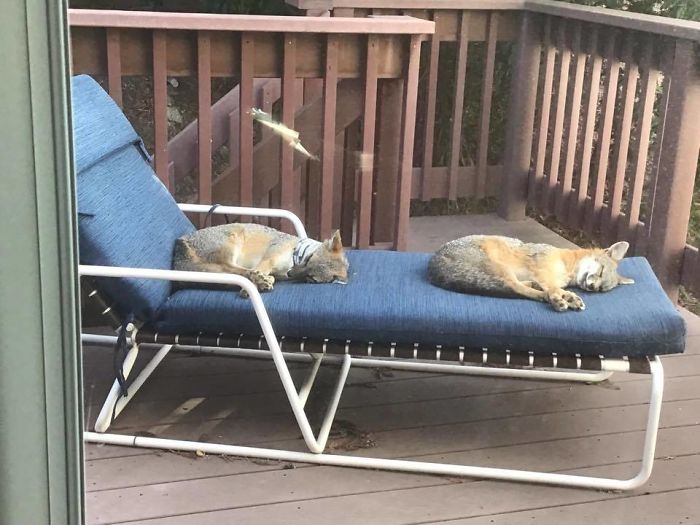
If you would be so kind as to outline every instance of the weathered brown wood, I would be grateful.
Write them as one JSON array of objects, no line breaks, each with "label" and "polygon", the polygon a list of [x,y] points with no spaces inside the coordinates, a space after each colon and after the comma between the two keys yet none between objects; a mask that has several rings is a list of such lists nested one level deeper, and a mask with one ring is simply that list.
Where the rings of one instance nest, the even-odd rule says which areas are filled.
[{"label": "weathered brown wood", "polygon": [[122,88],[121,45],[121,35],[119,29],[111,27],[107,27],[106,32],[106,56],[107,64],[108,86],[109,94],[121,108],[122,105]]},{"label": "weathered brown wood", "polygon": [[578,228],[582,226],[587,206],[588,189],[593,151],[593,144],[600,89],[600,84],[602,65],[602,57],[598,51],[598,44],[599,28],[596,24],[590,28],[590,46],[588,50],[590,57],[590,69],[587,79],[587,94],[585,120],[583,124],[583,139],[581,147],[581,164],[576,194],[576,204],[570,206],[570,217],[569,222],[572,228]]},{"label": "weathered brown wood", "polygon": [[[296,66],[296,35],[289,33],[284,33],[284,58],[282,84],[282,122],[291,129],[295,129],[294,117],[296,109],[296,80],[295,76]],[[283,146],[280,150],[280,206],[295,213],[300,214],[301,210],[300,195],[300,182],[296,180],[296,173],[294,167],[294,152],[292,148]],[[281,224],[284,231],[291,233],[292,226],[288,224]]]},{"label": "weathered brown wood", "polygon": [[497,38],[499,23],[499,13],[494,11],[489,14],[487,34],[486,56],[482,88],[481,101],[481,114],[479,128],[479,134],[477,154],[477,181],[476,194],[479,199],[486,195],[486,182],[488,158],[491,109],[494,87],[494,74],[496,51]]},{"label": "weathered brown wood", "polygon": [[414,146],[419,67],[420,55],[420,36],[411,36],[409,55],[409,60],[406,73],[403,112],[401,154],[401,161],[397,192],[397,200],[394,239],[394,248],[398,250],[405,250],[408,242],[408,233]]},{"label": "weathered brown wood", "polygon": [[402,134],[396,131],[401,129],[402,122],[404,83],[403,79],[384,79],[378,85],[378,128],[376,132],[376,162],[374,171],[372,213],[372,225],[370,233],[370,240],[371,244],[394,241],[396,211],[397,207],[397,188],[400,166],[400,157]]},{"label": "weathered brown wood", "polygon": [[650,136],[659,72],[653,62],[654,42],[649,38],[645,45],[641,63],[642,71],[639,118],[635,131],[635,141],[637,145],[637,149],[628,197],[627,218],[625,231],[620,233],[631,243],[633,254],[636,246],[637,231],[649,152]]},{"label": "weathered brown wood", "polygon": [[581,48],[582,24],[577,22],[574,26],[572,52],[575,59],[575,67],[574,80],[569,111],[567,119],[568,123],[564,172],[559,189],[555,197],[555,211],[559,220],[564,223],[568,220],[570,203],[573,199],[572,186],[579,132],[579,121],[581,106],[586,59],[586,54]]},{"label": "weathered brown wood", "polygon": [[623,104],[622,117],[619,125],[615,149],[615,174],[612,182],[612,189],[607,210],[603,216],[602,233],[602,239],[607,245],[616,239],[626,175],[634,105],[636,96],[639,67],[634,58],[633,54],[636,44],[635,37],[629,33],[625,41],[623,54],[626,65],[625,70],[625,82],[622,97]]},{"label": "weathered brown wood", "polygon": [[323,128],[323,139],[321,159],[322,178],[321,183],[320,214],[320,235],[324,238],[330,237],[332,225],[333,211],[333,196],[335,163],[335,135],[337,76],[338,45],[335,35],[328,35],[326,47],[326,68],[324,78],[324,105]]},{"label": "weathered brown wood", "polygon": [[[73,70],[74,74],[107,75],[107,60],[104,51],[104,31],[89,27],[75,27],[71,30]],[[152,39],[150,30],[140,29],[121,29],[121,66],[123,76],[150,75],[152,67],[151,54]],[[196,38],[192,31],[167,31],[168,62],[167,67],[168,76],[195,76],[197,72],[196,51]],[[212,77],[238,77],[240,70],[240,58],[239,33],[219,31],[211,33],[212,63]],[[297,33],[297,78],[313,79],[323,77],[323,50],[325,46],[325,34]],[[283,73],[283,48],[278,45],[278,40],[268,33],[252,33],[256,50],[253,68],[255,78],[281,78]],[[378,74],[379,78],[401,78],[406,57],[406,47],[402,41],[401,34],[376,34],[379,48]],[[362,78],[364,74],[364,36],[359,34],[339,34],[339,78]]]},{"label": "weathered brown wood", "polygon": [[[534,126],[540,63],[541,47],[539,20],[535,15],[523,12],[520,32],[514,56],[516,71],[511,83],[510,96],[510,115],[506,131],[505,176],[500,194],[498,212],[501,217],[507,220],[521,220],[525,218],[528,190],[528,180],[532,158],[533,134],[522,130],[531,130]],[[529,190],[534,195],[536,191],[533,178]]]},{"label": "weathered brown wood", "polygon": [[568,42],[566,21],[559,20],[557,43],[560,57],[559,80],[557,90],[556,106],[551,140],[552,146],[548,177],[544,186],[542,206],[544,212],[552,211],[555,192],[562,192],[562,187],[558,185],[565,116],[566,116],[566,106],[570,73],[571,51]]},{"label": "weathered brown wood", "polygon": [[[459,178],[457,192],[457,197],[474,197],[476,184],[476,166],[460,166],[458,176]],[[488,166],[487,183],[486,191],[488,196],[502,196],[506,183],[502,182],[507,176],[504,166],[498,165]],[[448,167],[433,167],[427,172],[427,176],[430,183],[435,189],[432,198],[448,198],[447,191]],[[421,199],[420,186],[419,182],[423,171],[422,168],[414,168],[412,199]]]},{"label": "weathered brown wood", "polygon": [[198,69],[198,162],[198,202],[204,204],[212,204],[212,170],[211,123],[211,58],[210,35],[205,32],[198,32],[197,37]]},{"label": "weathered brown wood", "polygon": [[461,154],[463,114],[464,102],[464,90],[466,79],[467,58],[469,41],[469,35],[468,31],[470,14],[466,11],[462,11],[461,16],[457,60],[457,64],[455,70],[455,86],[454,102],[452,116],[452,124],[449,163],[448,197],[451,201],[456,199],[457,183],[457,177]]},{"label": "weathered brown wood", "polygon": [[671,73],[670,93],[665,117],[664,132],[659,161],[659,170],[649,235],[649,257],[657,275],[671,297],[676,298],[689,219],[695,175],[700,147],[700,120],[697,116],[700,112],[700,75],[698,71],[698,62],[693,43],[689,41],[680,40],[675,43],[675,53]]},{"label": "weathered brown wood", "polygon": [[537,198],[540,191],[542,198],[545,194],[543,190],[545,170],[546,156],[548,144],[549,126],[555,63],[556,49],[552,42],[552,17],[547,17],[545,21],[543,42],[544,40],[545,60],[543,86],[540,105],[539,128],[537,131],[537,143],[535,161],[535,170],[530,184],[529,199],[531,204],[540,204],[541,200]]},{"label": "weathered brown wood", "polygon": [[163,31],[155,30],[153,34],[153,80],[154,120],[155,170],[159,178],[169,190],[174,191],[170,184],[169,175],[168,140],[167,97],[167,79],[165,65],[167,61],[166,39]]},{"label": "weathered brown wood", "polygon": [[602,209],[608,169],[610,149],[612,134],[620,64],[615,52],[617,33],[611,33],[608,37],[604,53],[606,61],[606,74],[605,91],[600,119],[601,126],[598,136],[598,148],[597,169],[594,183],[590,209],[588,210],[584,227],[585,231],[590,237],[594,237],[594,232],[597,227]]},{"label": "weathered brown wood", "polygon": [[362,152],[362,138],[361,121],[358,119],[348,128],[344,135],[344,142],[343,146],[344,150],[342,172],[342,193],[340,205],[341,209],[340,229],[342,238],[345,246],[351,246],[355,245],[354,237],[356,204],[357,200],[356,196],[357,190],[357,179],[360,172],[358,168],[358,157]]},{"label": "weathered brown wood", "polygon": [[[426,174],[428,169],[432,167],[433,161],[433,151],[435,128],[435,116],[437,93],[437,88],[440,42],[440,38],[439,34],[434,34],[430,41],[430,51],[428,69],[429,69],[426,90],[427,88],[427,102],[425,108],[424,119],[423,142],[423,152],[422,163],[424,171],[422,175],[421,195],[421,199],[426,201],[431,199],[432,186],[430,185]],[[440,12],[436,9],[433,13],[433,20],[437,25],[439,21]]]},{"label": "weathered brown wood", "polygon": [[239,144],[239,202],[241,206],[253,206],[253,121],[249,113],[253,106],[253,85],[254,77],[253,66],[255,58],[255,44],[251,33],[242,33],[240,42],[241,64],[239,89],[240,99],[239,103],[240,119]]},{"label": "weathered brown wood", "polygon": [[183,30],[206,31],[220,31],[283,32],[350,34],[428,34],[434,32],[434,24],[430,21],[401,16],[366,18],[346,18],[246,15],[190,13],[170,13],[164,12],[69,9],[69,21],[72,26]]},{"label": "weathered brown wood", "polygon": [[362,126],[362,148],[358,160],[360,174],[358,184],[357,248],[367,248],[370,243],[370,230],[372,214],[372,198],[375,138],[375,128],[377,104],[377,46],[376,37],[369,35],[367,41],[364,104]]}]

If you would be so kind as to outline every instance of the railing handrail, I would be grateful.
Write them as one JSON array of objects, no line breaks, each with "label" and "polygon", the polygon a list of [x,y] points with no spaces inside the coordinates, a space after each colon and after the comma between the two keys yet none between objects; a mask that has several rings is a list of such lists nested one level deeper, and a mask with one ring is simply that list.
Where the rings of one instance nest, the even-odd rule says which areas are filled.
[{"label": "railing handrail", "polygon": [[246,15],[183,13],[136,11],[69,9],[69,22],[71,26],[151,29],[218,31],[238,31],[292,33],[372,34],[434,34],[434,22],[407,16],[374,17],[370,19],[348,18]]},{"label": "railing handrail", "polygon": [[624,29],[634,30],[696,41],[700,43],[700,22],[625,11],[600,7],[585,6],[554,0],[286,0],[289,4],[301,9],[366,8],[385,9],[426,9],[430,10],[453,9],[482,10],[496,11],[501,10],[521,10],[608,25]]}]

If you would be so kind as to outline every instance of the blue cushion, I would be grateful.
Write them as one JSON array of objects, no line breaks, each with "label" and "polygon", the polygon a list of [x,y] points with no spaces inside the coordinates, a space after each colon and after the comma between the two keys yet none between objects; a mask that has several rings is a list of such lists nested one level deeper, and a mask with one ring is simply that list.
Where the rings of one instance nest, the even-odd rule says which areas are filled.
[{"label": "blue cushion", "polygon": [[[75,154],[76,153],[80,264],[170,269],[172,264],[172,251],[177,238],[194,230],[193,226],[179,209],[168,191],[154,174],[139,138],[116,104],[91,77],[82,76],[73,78],[73,111]],[[132,313],[144,320],[149,319],[170,294],[170,283],[165,280],[99,279],[98,285],[116,302],[117,309],[123,314]]]},{"label": "blue cushion", "polygon": [[[383,342],[440,344],[565,354],[600,355],[611,357],[650,355],[683,352],[685,337],[685,322],[661,288],[647,261],[642,258],[628,258],[621,263],[620,272],[635,279],[637,284],[619,287],[607,293],[600,294],[580,292],[588,308],[582,312],[555,313],[548,304],[521,299],[506,299],[461,294],[434,287],[427,281],[426,270],[430,254],[377,251],[349,251],[350,277],[348,285],[328,284],[277,283],[273,291],[262,296],[277,336],[321,338]],[[261,331],[249,302],[234,291],[182,290],[173,294],[160,310],[155,327],[158,331],[172,333],[195,333],[200,332],[260,335]]]}]

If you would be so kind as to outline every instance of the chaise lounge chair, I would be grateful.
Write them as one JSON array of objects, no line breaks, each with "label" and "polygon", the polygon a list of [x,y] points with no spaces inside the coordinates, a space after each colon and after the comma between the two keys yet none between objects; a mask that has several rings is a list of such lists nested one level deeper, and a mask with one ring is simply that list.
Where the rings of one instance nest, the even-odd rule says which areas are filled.
[{"label": "chaise lounge chair", "polygon": [[[558,314],[542,303],[457,294],[431,286],[425,277],[429,254],[350,250],[350,278],[347,286],[278,283],[273,292],[261,296],[251,282],[238,275],[171,271],[171,253],[177,237],[195,230],[183,212],[208,213],[209,205],[178,205],[152,171],[143,143],[115,103],[90,77],[80,76],[73,79],[75,149],[76,153],[81,277],[92,288],[89,300],[100,304],[105,317],[120,328],[118,337],[83,333],[83,343],[117,343],[116,378],[92,432],[85,432],[85,441],[142,447],[184,450],[322,464],[534,482],[615,490],[633,489],[644,483],[651,473],[663,391],[663,372],[659,356],[684,351],[685,323],[663,291],[645,258],[627,258],[621,264],[621,271],[637,283],[602,294],[582,294],[588,307],[584,313]],[[324,449],[350,366],[475,375],[593,382],[605,380],[613,372],[650,374],[652,387],[642,461],[638,475],[622,480],[540,472],[326,454]],[[105,433],[107,429],[171,349],[272,359],[309,452],[298,452]],[[321,362],[341,364],[337,384],[319,432],[315,434],[303,409]],[[213,213],[277,217],[292,222],[299,237],[307,236],[300,220],[288,211],[220,206]],[[170,288],[172,281],[231,285],[246,289],[250,299],[241,298],[236,291]],[[161,346],[153,358],[131,382],[127,382],[138,351],[143,343]],[[310,374],[297,391],[286,364],[294,359],[311,363]]]}]

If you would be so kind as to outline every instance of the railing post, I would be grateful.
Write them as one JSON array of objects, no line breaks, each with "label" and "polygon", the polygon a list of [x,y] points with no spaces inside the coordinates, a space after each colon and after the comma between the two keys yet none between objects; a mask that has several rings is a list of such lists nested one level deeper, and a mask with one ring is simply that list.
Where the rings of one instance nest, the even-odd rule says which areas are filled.
[{"label": "railing post", "polygon": [[540,60],[541,45],[537,15],[527,12],[522,12],[520,30],[514,57],[514,62],[516,67],[515,74],[511,82],[509,120],[506,132],[506,146],[503,175],[500,184],[501,188],[498,212],[499,216],[507,220],[524,220],[527,200],[528,180],[531,162],[532,144]]},{"label": "railing post", "polygon": [[675,52],[669,81],[668,104],[665,116],[663,134],[658,161],[658,175],[650,221],[648,252],[649,258],[660,281],[671,298],[677,299],[679,282],[691,208],[698,157],[700,150],[700,82],[699,61],[692,41],[678,39],[675,44]]}]

